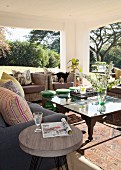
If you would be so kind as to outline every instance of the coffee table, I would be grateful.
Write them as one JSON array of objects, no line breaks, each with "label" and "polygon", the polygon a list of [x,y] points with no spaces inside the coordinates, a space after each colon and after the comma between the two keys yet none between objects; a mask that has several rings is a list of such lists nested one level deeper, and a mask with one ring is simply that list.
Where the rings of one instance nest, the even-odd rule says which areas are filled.
[{"label": "coffee table", "polygon": [[72,111],[76,113],[80,114],[82,119],[85,120],[86,124],[88,128],[88,138],[87,142],[93,140],[93,129],[95,125],[96,122],[99,121],[103,120],[103,117],[110,115],[112,115],[118,113],[120,110],[121,112],[121,99],[112,97],[111,96],[107,96],[107,101],[105,105],[101,106],[99,106],[97,100],[98,102],[97,96],[89,97],[86,100],[82,99],[74,99],[70,97],[71,98],[61,98],[57,96],[52,97],[54,98],[43,98],[43,103],[49,100],[56,104],[57,110],[59,112],[65,113],[71,111]]},{"label": "coffee table", "polygon": [[34,170],[39,169],[40,165],[41,167],[40,162],[41,162],[43,157],[54,157],[57,169],[59,170],[59,166],[62,165],[60,161],[63,157],[63,161],[65,165],[66,170],[68,170],[68,166],[66,158],[66,155],[80,148],[82,144],[83,136],[82,132],[77,128],[73,126],[71,126],[72,131],[72,135],[68,136],[63,136],[48,138],[43,138],[42,133],[43,132],[37,133],[34,132],[36,126],[34,125],[25,129],[20,133],[19,137],[19,141],[21,149],[27,153],[28,153],[32,155],[32,159],[31,164],[29,170]]}]

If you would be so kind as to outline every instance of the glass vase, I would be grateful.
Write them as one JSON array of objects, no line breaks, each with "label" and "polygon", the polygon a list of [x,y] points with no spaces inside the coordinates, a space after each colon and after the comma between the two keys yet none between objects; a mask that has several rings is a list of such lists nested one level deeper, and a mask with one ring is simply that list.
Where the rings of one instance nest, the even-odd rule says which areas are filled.
[{"label": "glass vase", "polygon": [[98,101],[99,105],[104,105],[106,103],[107,89],[101,89],[98,93]]}]

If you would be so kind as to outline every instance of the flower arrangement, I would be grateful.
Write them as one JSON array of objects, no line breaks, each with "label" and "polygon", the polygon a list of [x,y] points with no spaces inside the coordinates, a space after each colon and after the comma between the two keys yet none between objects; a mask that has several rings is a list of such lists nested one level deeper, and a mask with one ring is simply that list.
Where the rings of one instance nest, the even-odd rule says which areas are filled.
[{"label": "flower arrangement", "polygon": [[101,92],[105,90],[110,89],[114,86],[115,86],[121,83],[121,79],[118,79],[112,78],[112,74],[113,64],[111,61],[109,65],[107,63],[106,66],[105,73],[101,74],[103,73],[95,73],[95,77],[93,74],[93,77],[90,75],[83,74],[83,77],[87,79],[91,84],[94,89],[98,92]]}]

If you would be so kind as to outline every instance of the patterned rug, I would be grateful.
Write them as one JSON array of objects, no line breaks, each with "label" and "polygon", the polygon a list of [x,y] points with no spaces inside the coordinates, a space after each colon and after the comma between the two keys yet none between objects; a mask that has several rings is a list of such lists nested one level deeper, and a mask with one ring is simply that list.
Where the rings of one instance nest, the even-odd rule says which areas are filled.
[{"label": "patterned rug", "polygon": [[73,124],[84,132],[87,132],[83,134],[83,146],[77,151],[82,154],[84,151],[84,156],[89,160],[104,170],[120,170],[121,168],[121,128],[118,128],[118,130],[113,127],[116,127],[108,124],[105,125],[97,122],[95,126],[94,127],[93,139],[91,142],[87,143],[85,143],[88,137],[87,130],[87,126],[83,120],[82,122],[79,116],[72,113],[68,114],[69,119],[69,123]]}]

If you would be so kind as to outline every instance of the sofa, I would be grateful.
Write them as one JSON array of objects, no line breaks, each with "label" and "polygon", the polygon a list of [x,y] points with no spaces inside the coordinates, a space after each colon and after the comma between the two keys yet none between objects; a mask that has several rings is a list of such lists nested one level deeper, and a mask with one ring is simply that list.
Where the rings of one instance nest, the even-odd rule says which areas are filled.
[{"label": "sofa", "polygon": [[[121,98],[121,84],[119,85],[118,85],[110,90],[108,90],[108,95],[119,98]],[[121,73],[121,69],[114,67],[113,70],[113,77],[116,79],[120,79]]]},{"label": "sofa", "polygon": [[[34,125],[34,120],[23,123],[17,124],[12,126],[8,126],[4,120],[1,114],[0,115],[0,170],[28,170],[30,165],[31,159],[31,155],[28,154],[22,151],[19,145],[18,137],[21,131],[26,128],[32,125]],[[66,118],[66,116],[65,115],[60,113],[56,113],[52,111],[45,109],[38,104],[34,103],[28,102],[28,104],[32,112],[41,111],[43,112],[43,122],[49,122],[60,121],[62,117]],[[41,166],[41,170],[50,170],[50,169],[55,167],[55,163],[53,158],[43,158],[42,164]]]},{"label": "sofa", "polygon": [[117,86],[115,87],[110,90],[108,90],[108,95],[111,96],[119,98],[121,98],[121,86]]},{"label": "sofa", "polygon": [[[74,78],[73,74],[70,73],[67,79],[67,82],[66,83],[62,82],[58,82],[57,77],[57,75],[52,72],[48,71],[50,72],[39,72],[31,73],[31,83],[27,85],[23,85],[20,83],[24,91],[25,97],[26,100],[32,102],[37,102],[43,99],[42,98],[42,97],[40,92],[46,90],[54,90],[62,88],[68,88],[74,86]],[[17,80],[19,79],[17,77],[13,75]]]},{"label": "sofa", "polygon": [[58,81],[57,75],[55,74],[48,74],[48,85],[47,86],[49,90],[55,90],[64,88],[68,89],[69,87],[73,87],[74,85],[74,75],[70,73],[69,72],[69,76],[67,78],[67,82],[64,82],[63,80],[59,82]]},{"label": "sofa", "polygon": [[31,77],[32,83],[28,85],[22,85],[25,95],[25,98],[27,101],[34,102],[42,100],[42,97],[40,93],[41,91],[49,89],[48,88],[48,75],[40,72],[41,73],[37,72],[39,73],[35,72],[37,73],[31,73]]}]

